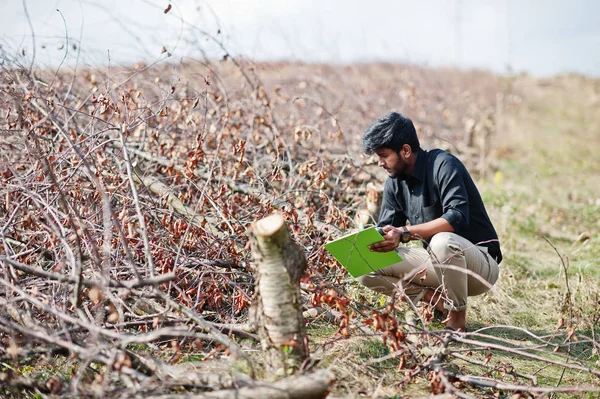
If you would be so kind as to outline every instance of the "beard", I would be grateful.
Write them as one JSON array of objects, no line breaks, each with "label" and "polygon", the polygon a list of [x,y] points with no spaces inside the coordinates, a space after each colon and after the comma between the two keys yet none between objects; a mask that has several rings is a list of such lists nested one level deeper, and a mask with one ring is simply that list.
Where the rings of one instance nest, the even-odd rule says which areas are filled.
[{"label": "beard", "polygon": [[394,160],[394,164],[389,167],[384,167],[384,168],[388,174],[389,178],[395,179],[401,181],[407,180],[412,175],[411,170],[412,172],[411,164],[410,162],[402,158],[400,152],[396,152],[396,159]]},{"label": "beard", "polygon": [[399,181],[403,181],[408,179],[411,175],[408,173],[407,168],[408,170],[407,165],[401,164],[399,164],[393,173],[390,174],[390,177]]},{"label": "beard", "polygon": [[398,181],[403,181],[407,180],[410,176],[407,176],[401,173],[401,172],[397,172],[392,175],[389,177]]}]

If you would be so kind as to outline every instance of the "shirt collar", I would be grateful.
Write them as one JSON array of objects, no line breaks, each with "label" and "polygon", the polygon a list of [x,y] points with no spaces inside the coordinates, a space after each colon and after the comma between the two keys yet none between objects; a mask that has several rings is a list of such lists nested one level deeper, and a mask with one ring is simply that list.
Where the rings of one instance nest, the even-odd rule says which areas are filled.
[{"label": "shirt collar", "polygon": [[411,177],[416,179],[422,182],[425,180],[426,167],[427,151],[420,148],[417,154],[417,157]]}]

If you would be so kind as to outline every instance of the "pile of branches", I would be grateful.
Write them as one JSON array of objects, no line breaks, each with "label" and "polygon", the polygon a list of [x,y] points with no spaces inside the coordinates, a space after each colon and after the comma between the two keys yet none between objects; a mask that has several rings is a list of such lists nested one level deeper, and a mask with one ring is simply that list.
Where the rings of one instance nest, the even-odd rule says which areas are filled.
[{"label": "pile of branches", "polygon": [[[480,74],[482,84],[471,92],[439,73],[406,66],[377,65],[348,68],[278,64],[258,65],[230,58],[223,62],[189,62],[177,66],[137,65],[132,68],[87,69],[76,72],[29,69],[5,57],[0,80],[0,191],[1,289],[0,334],[2,340],[0,389],[21,392],[120,397],[166,395],[184,390],[226,396],[234,389],[254,386],[253,377],[260,377],[260,366],[249,354],[257,339],[247,322],[255,284],[246,231],[250,223],[277,210],[286,216],[293,240],[303,247],[308,263],[304,282],[306,306],[331,307],[341,337],[347,337],[358,314],[362,325],[386,336],[397,353],[407,343],[396,318],[370,313],[352,302],[340,288],[343,277],[334,261],[325,254],[321,245],[333,235],[355,226],[352,217],[364,204],[365,184],[381,178],[372,159],[361,157],[360,133],[370,122],[391,109],[400,109],[417,121],[425,146],[448,145],[472,166],[483,165],[490,150],[487,140],[493,136],[501,83],[489,75]],[[416,373],[433,371],[442,384],[432,385],[433,392],[456,391],[448,381],[438,351],[423,358],[396,353]],[[205,360],[199,372],[173,366],[180,361],[192,360],[190,352]],[[29,378],[21,372],[23,367],[42,368],[45,362],[52,373]],[[230,366],[223,371],[208,360],[224,357],[237,364],[243,375]],[[420,331],[416,354],[428,342],[427,331]],[[446,348],[449,341],[469,338],[455,336],[434,341]],[[375,78],[382,70],[398,84]],[[277,389],[303,385],[302,380],[295,380]],[[348,86],[345,74],[360,84]],[[329,383],[331,375],[317,375],[323,380]]]},{"label": "pile of branches", "polygon": [[[204,74],[190,73],[190,82],[161,84],[165,69],[155,76],[151,69],[102,71],[102,82],[92,70],[75,75],[31,71],[5,60],[2,76],[2,200],[1,213],[2,263],[0,331],[5,344],[4,359],[15,365],[2,374],[2,382],[13,387],[27,387],[45,392],[129,397],[133,394],[163,393],[182,385],[204,390],[238,387],[250,384],[235,377],[220,383],[217,374],[190,381],[167,369],[163,363],[175,363],[191,347],[205,359],[227,355],[249,364],[251,376],[256,372],[247,355],[227,334],[255,341],[256,336],[234,326],[245,323],[254,285],[245,232],[249,223],[279,207],[294,221],[294,230],[306,243],[324,239],[315,225],[321,218],[346,228],[349,220],[320,187],[333,184],[321,164],[307,163],[298,169],[291,155],[304,152],[298,141],[284,139],[274,119],[266,92],[241,68],[238,97],[235,101],[207,64],[197,66]],[[19,378],[17,363],[45,357],[65,356],[67,370],[44,382]],[[302,218],[288,199],[287,191],[305,193],[297,198],[305,204]],[[130,349],[142,346],[148,357]],[[316,245],[311,256],[324,256]],[[161,354],[167,343],[168,357]],[[339,177],[347,178],[354,168]]]}]

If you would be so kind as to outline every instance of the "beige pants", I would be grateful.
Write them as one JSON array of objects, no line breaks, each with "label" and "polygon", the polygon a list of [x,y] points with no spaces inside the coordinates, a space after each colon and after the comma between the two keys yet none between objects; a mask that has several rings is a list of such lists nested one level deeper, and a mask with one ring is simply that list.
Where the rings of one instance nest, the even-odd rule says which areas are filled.
[{"label": "beige pants", "polygon": [[498,264],[488,253],[486,247],[476,246],[466,239],[456,234],[443,232],[433,236],[427,250],[422,248],[409,248],[401,247],[396,249],[404,261],[358,278],[360,283],[378,292],[391,296],[394,291],[398,293],[402,291],[414,301],[420,293],[428,289],[438,290],[444,300],[444,308],[451,310],[464,310],[467,306],[467,296],[479,295],[489,290],[497,280],[499,272]]}]

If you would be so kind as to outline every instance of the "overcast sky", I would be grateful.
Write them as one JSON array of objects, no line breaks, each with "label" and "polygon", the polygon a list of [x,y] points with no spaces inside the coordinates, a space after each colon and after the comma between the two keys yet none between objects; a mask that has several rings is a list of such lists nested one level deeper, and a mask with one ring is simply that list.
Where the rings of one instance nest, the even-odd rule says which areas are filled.
[{"label": "overcast sky", "polygon": [[[36,64],[49,66],[82,64],[95,65],[123,63],[132,64],[139,60],[152,61],[166,56],[160,53],[163,45],[176,61],[186,57],[198,58],[203,53],[218,59],[226,51],[259,60],[282,59],[339,63],[379,61],[408,62],[434,66],[477,67],[506,73],[509,66],[516,72],[526,71],[537,76],[574,72],[600,76],[600,0],[438,0],[421,1],[401,0],[213,0],[25,0],[34,34]],[[0,43],[3,53],[18,57],[26,65],[34,54],[32,36],[22,0],[0,0]],[[172,7],[168,14],[163,13],[170,3]]]}]

